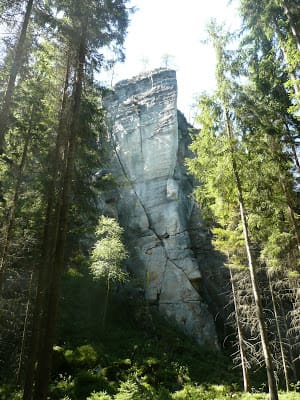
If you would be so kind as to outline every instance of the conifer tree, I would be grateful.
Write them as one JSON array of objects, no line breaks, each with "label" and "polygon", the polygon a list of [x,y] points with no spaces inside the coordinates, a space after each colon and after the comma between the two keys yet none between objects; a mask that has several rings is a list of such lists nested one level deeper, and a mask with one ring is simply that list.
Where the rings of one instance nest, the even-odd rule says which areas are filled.
[{"label": "conifer tree", "polygon": [[[225,159],[230,171],[230,188],[234,188],[228,196],[224,197],[222,191],[230,191],[230,189],[224,189],[224,179],[222,185],[222,189],[214,187],[215,192],[210,191],[209,196],[213,196],[216,206],[213,206],[215,212],[218,211],[222,213],[222,208],[224,200],[232,216],[234,209],[239,208],[239,222],[242,229],[246,257],[249,270],[258,323],[268,380],[270,400],[278,400],[278,396],[273,364],[272,358],[263,309],[262,298],[258,282],[256,260],[252,248],[243,185],[241,174],[242,169],[239,161],[240,153],[239,149],[240,145],[237,137],[235,134],[232,118],[234,112],[231,108],[231,102],[232,102],[228,80],[225,75],[226,65],[226,58],[224,48],[227,38],[218,34],[215,26],[211,24],[209,34],[216,51],[217,65],[217,81],[221,120],[221,130],[219,136],[214,133],[213,126],[209,128],[212,140],[224,144],[223,151],[227,154],[221,158]],[[212,176],[213,169],[209,171],[209,178],[203,175],[203,170],[197,174],[197,166],[199,159],[194,163],[191,160],[192,169],[196,175],[203,181],[210,181],[205,186],[204,191],[211,188],[211,183],[217,179],[216,175]],[[193,151],[197,149],[197,145],[191,147]],[[232,193],[236,194],[236,201],[232,194]],[[217,222],[219,216],[216,212]],[[221,218],[224,219],[224,212]],[[205,163],[201,161],[202,166]],[[218,163],[220,166],[220,159]]]}]

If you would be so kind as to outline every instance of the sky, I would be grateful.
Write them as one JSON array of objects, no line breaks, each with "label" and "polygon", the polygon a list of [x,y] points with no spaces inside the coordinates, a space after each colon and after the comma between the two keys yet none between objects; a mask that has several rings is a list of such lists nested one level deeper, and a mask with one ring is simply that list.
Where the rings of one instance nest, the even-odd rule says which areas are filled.
[{"label": "sky", "polygon": [[[224,25],[230,30],[238,29],[239,21],[237,10],[238,0],[233,0],[229,6],[227,0],[131,0],[130,5],[137,8],[136,12],[130,16],[130,23],[127,38],[125,42],[125,53],[126,59],[125,63],[119,63],[108,75],[107,82],[114,84],[123,79],[127,79],[146,71],[164,66],[168,63],[168,67],[176,69],[178,86],[178,109],[182,111],[190,122],[193,122],[195,111],[194,105],[198,94],[204,91],[211,91],[215,86],[215,63],[214,50],[202,42],[206,37],[206,27],[211,18],[216,19],[218,23]],[[167,61],[163,61],[165,55],[168,55]]]}]

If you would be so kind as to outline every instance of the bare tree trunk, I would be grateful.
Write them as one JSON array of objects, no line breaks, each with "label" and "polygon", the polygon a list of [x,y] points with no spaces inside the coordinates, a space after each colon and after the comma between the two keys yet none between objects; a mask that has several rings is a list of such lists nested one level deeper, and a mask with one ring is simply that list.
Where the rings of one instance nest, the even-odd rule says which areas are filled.
[{"label": "bare tree trunk", "polygon": [[48,387],[51,369],[52,355],[52,350],[55,338],[56,324],[60,294],[61,279],[64,266],[64,248],[66,239],[68,214],[75,155],[76,142],[79,134],[80,111],[84,76],[84,70],[86,46],[86,41],[87,21],[85,21],[82,26],[81,40],[79,45],[76,72],[76,80],[74,88],[72,118],[68,140],[68,156],[66,166],[63,177],[63,188],[59,215],[58,226],[54,255],[51,270],[49,295],[45,305],[44,334],[40,343],[40,347],[37,362],[37,368],[36,383],[33,400],[46,400],[48,392]]},{"label": "bare tree trunk", "polygon": [[288,348],[290,365],[292,371],[294,382],[298,381],[297,380],[297,375],[295,363],[294,356],[292,349],[292,344],[289,337],[288,332],[288,328],[287,324],[286,315],[281,299],[279,298],[281,317],[281,318],[283,322],[284,328],[286,335],[286,339],[288,344]]},{"label": "bare tree trunk", "polygon": [[13,199],[6,228],[3,247],[0,262],[0,295],[3,289],[5,270],[6,272],[7,259],[9,248],[11,243],[13,230],[15,219],[17,206],[19,198],[21,185],[22,181],[24,167],[26,162],[29,144],[31,138],[32,120],[33,109],[32,109],[29,129],[26,133],[26,137],[21,160],[18,170],[16,180]]},{"label": "bare tree trunk", "polygon": [[35,372],[36,365],[40,344],[40,340],[44,328],[43,324],[44,318],[44,305],[48,296],[49,288],[49,282],[51,262],[53,259],[53,247],[56,240],[59,211],[57,201],[57,196],[60,196],[61,190],[60,176],[64,168],[66,155],[65,153],[66,149],[65,115],[67,102],[67,93],[69,85],[70,73],[70,52],[68,52],[66,69],[59,121],[58,132],[56,143],[55,154],[53,162],[53,167],[52,178],[48,194],[46,215],[44,224],[43,243],[41,254],[41,259],[38,274],[38,280],[33,319],[33,327],[32,332],[29,358],[27,364],[24,387],[23,400],[31,400],[32,396]]},{"label": "bare tree trunk", "polygon": [[300,229],[298,225],[297,219],[294,212],[292,203],[287,186],[286,185],[284,177],[281,175],[279,175],[279,178],[282,189],[286,199],[286,202],[291,222],[293,226],[296,240],[297,244],[297,248],[300,255]]},{"label": "bare tree trunk", "polygon": [[282,362],[284,374],[286,389],[287,393],[289,390],[289,383],[288,370],[286,358],[283,345],[283,340],[280,326],[279,321],[279,316],[277,310],[275,298],[271,280],[271,278],[269,273],[267,273],[268,277],[268,280],[270,291],[274,313],[276,329],[277,331],[280,349],[280,351]]},{"label": "bare tree trunk", "polygon": [[23,61],[24,50],[24,46],[33,5],[33,0],[28,0],[25,13],[20,35],[18,41],[16,45],[14,58],[11,66],[9,79],[3,101],[2,108],[0,114],[0,156],[4,150],[4,141],[5,135],[8,129],[8,124],[13,93],[14,91],[16,79]]},{"label": "bare tree trunk", "polygon": [[[286,183],[286,177],[282,173],[278,165],[278,176],[279,184],[281,185],[282,191],[285,197],[286,201],[287,208],[294,232],[297,245],[297,249],[300,255],[300,228],[294,210],[294,202],[291,196],[291,191]],[[269,142],[273,152],[275,155],[282,154],[282,144],[270,137],[269,138]]]},{"label": "bare tree trunk", "polygon": [[270,400],[278,400],[278,393],[274,371],[273,363],[270,348],[267,332],[261,296],[257,278],[257,274],[252,253],[248,225],[244,203],[242,187],[239,174],[235,156],[235,151],[233,143],[233,137],[229,113],[224,104],[228,140],[230,149],[232,168],[238,194],[238,199],[240,210],[240,215],[243,228],[243,232],[250,275],[252,288],[258,321],[263,353],[266,367]]},{"label": "bare tree trunk", "polygon": [[284,58],[284,59],[286,63],[289,67],[290,71],[289,72],[291,81],[293,85],[294,91],[296,95],[299,93],[299,87],[297,83],[297,78],[294,70],[291,70],[288,54],[283,44],[285,39],[284,39],[282,34],[279,28],[278,29],[278,24],[276,20],[273,22],[275,23],[277,35],[279,36],[280,40],[280,47],[282,51]]},{"label": "bare tree trunk", "polygon": [[287,16],[291,30],[293,36],[295,40],[298,51],[300,52],[300,35],[297,29],[296,22],[295,24],[294,18],[292,14],[288,0],[283,0],[283,5],[284,11]]},{"label": "bare tree trunk", "polygon": [[245,351],[244,341],[240,319],[239,311],[236,292],[234,284],[233,276],[231,268],[229,267],[232,290],[234,305],[235,312],[235,316],[237,328],[239,347],[242,367],[243,379],[244,391],[247,392],[251,392],[251,388],[249,372],[247,365],[246,350]]},{"label": "bare tree trunk", "polygon": [[285,123],[287,131],[288,131],[288,135],[289,144],[291,147],[295,164],[298,170],[299,173],[300,171],[300,163],[295,144],[295,141],[293,139],[289,129],[288,123]]},{"label": "bare tree trunk", "polygon": [[110,289],[110,280],[108,277],[107,282],[107,287],[105,299],[104,308],[103,316],[102,321],[102,329],[104,330],[105,328],[106,320],[108,305]]},{"label": "bare tree trunk", "polygon": [[32,272],[31,274],[28,293],[28,297],[27,301],[26,308],[24,323],[22,335],[21,347],[17,372],[17,384],[19,385],[21,382],[21,372],[23,364],[24,364],[25,346],[26,339],[28,326],[29,318],[29,314],[31,299],[32,286],[33,282],[33,277],[34,273]]}]

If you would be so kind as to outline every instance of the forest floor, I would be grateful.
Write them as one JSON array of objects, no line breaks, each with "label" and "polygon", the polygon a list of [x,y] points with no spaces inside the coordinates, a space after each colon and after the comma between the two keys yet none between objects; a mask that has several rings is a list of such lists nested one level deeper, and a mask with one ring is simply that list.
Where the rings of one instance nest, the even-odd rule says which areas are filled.
[{"label": "forest floor", "polygon": [[[71,269],[65,278],[58,340],[54,350],[52,379],[49,399],[54,400],[227,400],[231,399],[250,400],[268,400],[268,395],[263,391],[266,387],[264,375],[262,371],[253,377],[253,394],[243,394],[240,368],[233,368],[230,358],[220,352],[200,347],[156,314],[150,314],[148,307],[142,300],[125,294],[115,293],[110,298],[106,320],[103,321],[103,302],[105,287],[94,281],[87,275],[75,269]],[[0,400],[22,400],[22,393],[9,384],[0,386]],[[300,400],[299,386],[295,385],[289,393],[280,392],[280,400]]]}]

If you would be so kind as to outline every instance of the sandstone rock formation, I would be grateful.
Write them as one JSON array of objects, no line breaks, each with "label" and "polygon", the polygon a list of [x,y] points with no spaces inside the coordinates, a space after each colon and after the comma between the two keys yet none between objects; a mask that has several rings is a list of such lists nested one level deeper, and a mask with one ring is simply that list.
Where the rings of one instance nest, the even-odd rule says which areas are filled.
[{"label": "sandstone rock formation", "polygon": [[130,267],[143,285],[147,301],[158,308],[163,314],[174,321],[189,335],[196,339],[198,343],[217,347],[217,341],[213,319],[197,290],[202,279],[200,269],[192,250],[189,229],[191,216],[195,207],[190,197],[192,185],[184,170],[183,161],[186,155],[189,138],[184,117],[179,112],[179,119],[176,105],[177,87],[175,71],[165,69],[155,71],[118,83],[105,100],[105,107],[107,111],[107,122],[114,151],[113,173],[119,180],[119,185],[117,207],[120,223],[125,228],[131,256]]}]

